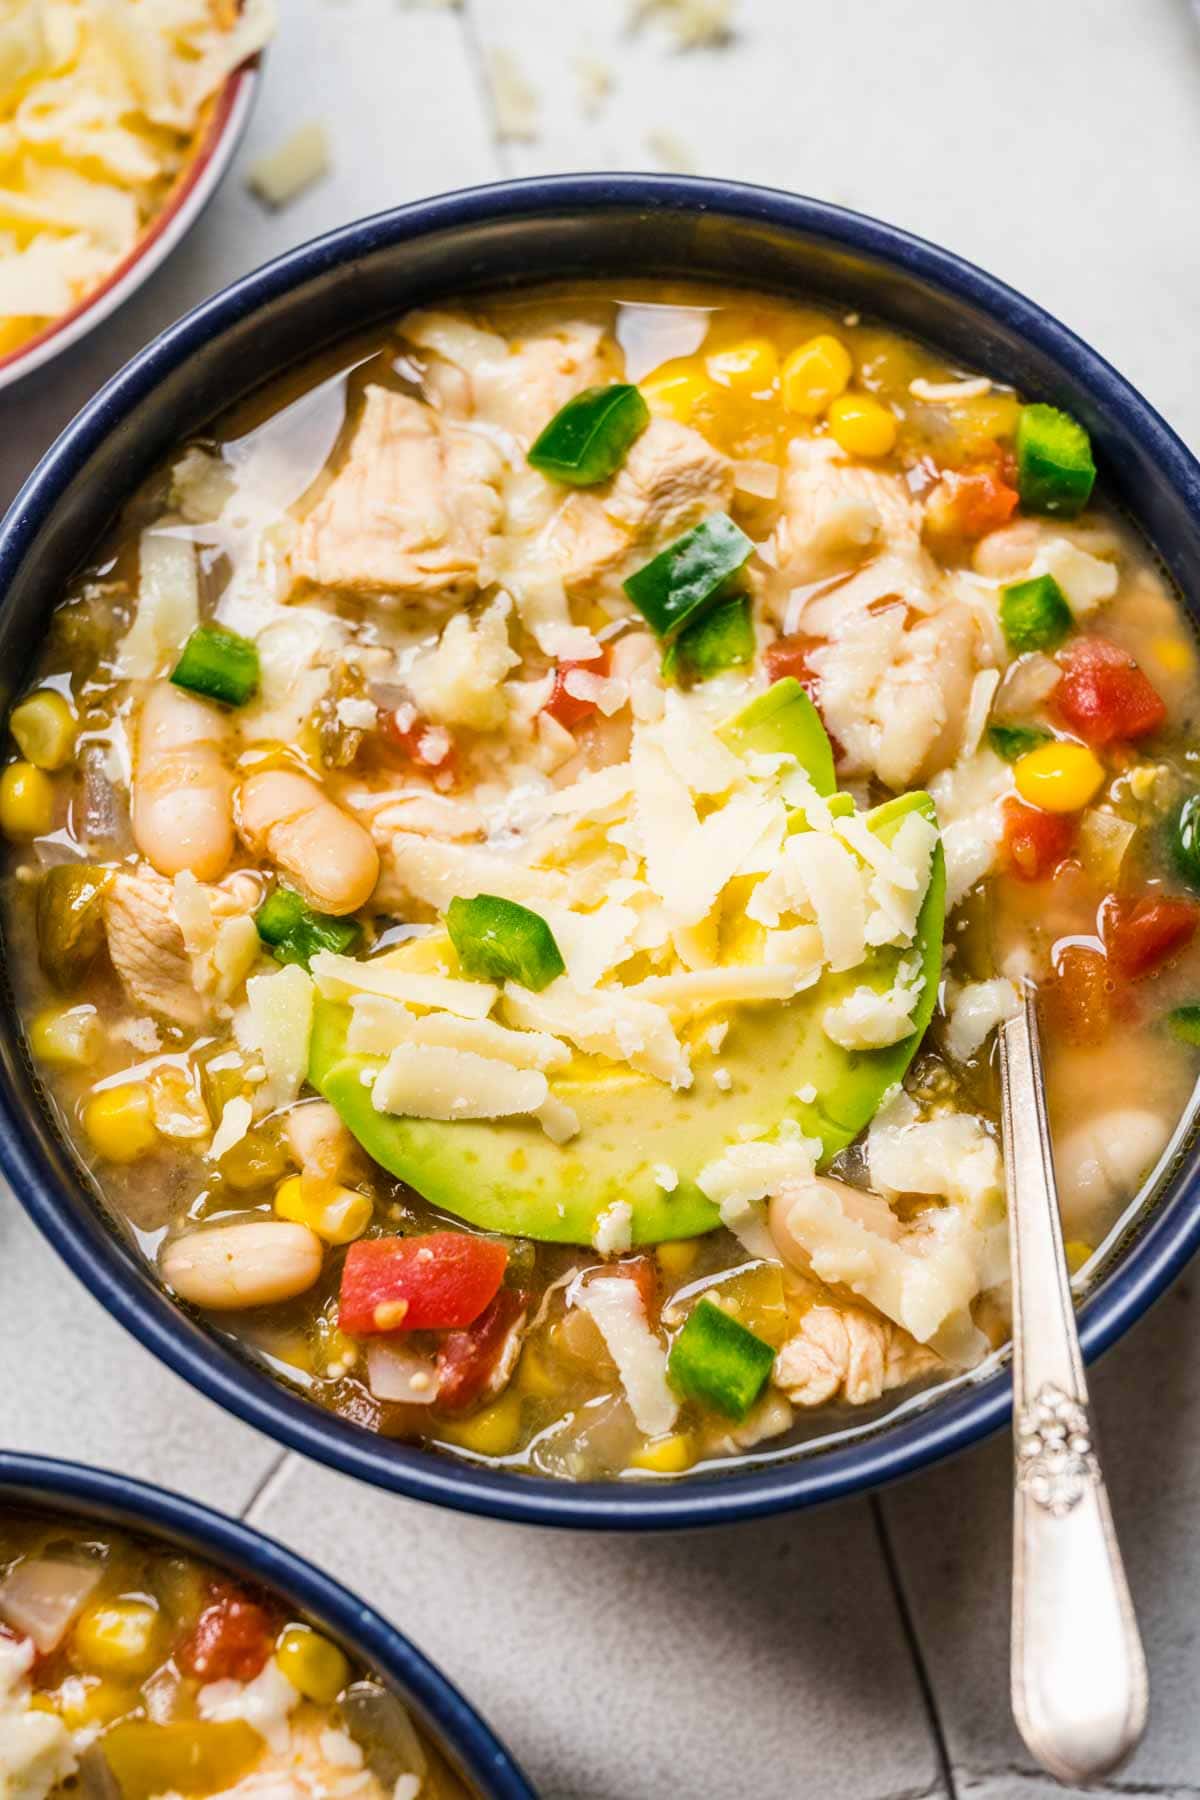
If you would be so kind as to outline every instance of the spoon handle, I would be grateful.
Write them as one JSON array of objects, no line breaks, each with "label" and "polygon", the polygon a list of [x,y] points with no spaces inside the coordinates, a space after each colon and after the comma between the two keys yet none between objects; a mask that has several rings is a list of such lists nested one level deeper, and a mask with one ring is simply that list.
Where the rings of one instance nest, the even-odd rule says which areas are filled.
[{"label": "spoon handle", "polygon": [[1148,1699],[1145,1661],[1096,1448],[1065,1260],[1048,1127],[1034,997],[1027,993],[1022,1011],[1002,1028],[1000,1042],[1006,1172],[1012,1271],[1015,1480],[1011,1682],[1014,1717],[1029,1751],[1059,1780],[1078,1785],[1112,1771],[1130,1754],[1144,1731]]}]

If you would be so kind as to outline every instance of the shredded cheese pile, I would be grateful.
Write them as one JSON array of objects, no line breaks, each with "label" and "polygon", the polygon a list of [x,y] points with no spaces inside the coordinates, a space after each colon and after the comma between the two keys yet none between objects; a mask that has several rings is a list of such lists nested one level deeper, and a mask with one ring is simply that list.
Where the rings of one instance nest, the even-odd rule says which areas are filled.
[{"label": "shredded cheese pile", "polygon": [[[867,971],[882,947],[901,952],[892,985],[852,984],[819,1014],[825,1035],[846,1049],[879,1049],[908,1035],[924,982],[917,955],[909,954],[929,880],[937,830],[915,810],[886,845],[846,803],[831,809],[792,756],[735,755],[693,699],[671,692],[661,719],[637,723],[629,760],[546,792],[534,806],[518,847],[465,845],[398,830],[391,841],[390,875],[409,898],[439,915],[458,894],[493,893],[533,908],[550,924],[566,971],[540,992],[464,978],[442,933],[365,962],[323,951],[311,963],[318,992],[350,1007],[349,1052],[383,1060],[373,1085],[373,1105],[382,1113],[445,1120],[532,1116],[556,1143],[577,1135],[578,1119],[553,1088],[555,1075],[581,1055],[620,1065],[677,1090],[693,1087],[695,1058],[720,1048],[711,1028],[733,1006],[788,1002],[829,974]],[[253,1034],[268,1068],[287,1061],[294,1085],[299,1019],[281,1017],[277,1059],[267,1034]],[[306,979],[295,969],[251,982],[253,1004],[261,985]]]},{"label": "shredded cheese pile", "polygon": [[235,67],[266,44],[275,23],[272,0],[154,0],[0,0],[0,355],[8,353],[80,302],[128,256],[166,198],[195,144],[209,105]]}]

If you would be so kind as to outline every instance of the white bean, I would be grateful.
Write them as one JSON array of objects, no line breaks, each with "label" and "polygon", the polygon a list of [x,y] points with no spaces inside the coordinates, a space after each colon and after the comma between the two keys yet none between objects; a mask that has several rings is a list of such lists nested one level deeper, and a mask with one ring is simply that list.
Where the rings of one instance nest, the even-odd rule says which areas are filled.
[{"label": "white bean", "polygon": [[200,881],[214,882],[223,875],[233,850],[232,792],[234,779],[225,761],[232,745],[232,725],[217,709],[162,680],[151,688],[139,719],[133,787],[133,833],[139,849],[161,875],[170,878],[187,869]]},{"label": "white bean", "polygon": [[285,770],[270,770],[252,776],[242,784],[239,805],[239,831],[253,855],[265,854],[292,877],[308,900],[319,909],[337,915],[353,912],[366,903],[380,875],[378,854],[369,832],[305,776]]},{"label": "white bean", "polygon": [[1157,1113],[1145,1108],[1124,1107],[1096,1114],[1068,1130],[1054,1145],[1055,1168],[1066,1235],[1093,1242],[1102,1234],[1114,1208],[1131,1200],[1162,1152],[1170,1132],[1170,1123]]},{"label": "white bean", "polygon": [[284,1301],[304,1292],[319,1278],[323,1260],[323,1246],[316,1234],[305,1225],[279,1220],[257,1219],[240,1223],[196,1229],[167,1243],[160,1257],[160,1271],[165,1282],[183,1301],[212,1310],[236,1310]]}]

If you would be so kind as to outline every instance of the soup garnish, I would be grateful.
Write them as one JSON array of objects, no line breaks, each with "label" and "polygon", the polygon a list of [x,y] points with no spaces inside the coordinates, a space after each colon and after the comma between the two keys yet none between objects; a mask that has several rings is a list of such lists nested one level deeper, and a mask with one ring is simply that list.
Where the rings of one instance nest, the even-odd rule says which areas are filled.
[{"label": "soup garnish", "polygon": [[54,614],[35,683],[10,715],[15,750],[0,779],[10,960],[34,1055],[68,1135],[169,1289],[323,1405],[368,1429],[564,1478],[648,1479],[733,1457],[784,1454],[975,1367],[1007,1334],[1007,1254],[991,1043],[1027,975],[1038,980],[1069,1258],[1086,1264],[1151,1171],[1190,1098],[1197,1062],[1196,655],[1181,606],[1140,538],[1094,494],[1092,450],[1082,425],[880,327],[776,299],[698,289],[564,290],[405,317],[246,401],[145,484]]},{"label": "soup garnish", "polygon": [[103,1800],[173,1800],[182,1793],[203,1800],[260,1800],[285,1793],[294,1800],[459,1800],[467,1791],[413,1722],[400,1700],[326,1636],[275,1599],[191,1557],[106,1527],[0,1512],[0,1774],[13,1800],[65,1800],[76,1794]]}]

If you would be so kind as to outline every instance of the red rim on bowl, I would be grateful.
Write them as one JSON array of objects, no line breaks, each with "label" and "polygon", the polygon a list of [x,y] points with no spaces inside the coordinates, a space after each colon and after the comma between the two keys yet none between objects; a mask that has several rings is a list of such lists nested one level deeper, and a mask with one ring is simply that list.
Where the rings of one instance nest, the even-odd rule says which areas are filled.
[{"label": "red rim on bowl", "polygon": [[9,353],[0,356],[0,390],[29,374],[78,341],[119,308],[166,259],[202,213],[227,171],[249,119],[259,77],[260,55],[255,55],[231,74],[217,96],[199,140],[162,208],[142,233],[127,256],[83,300]]}]

